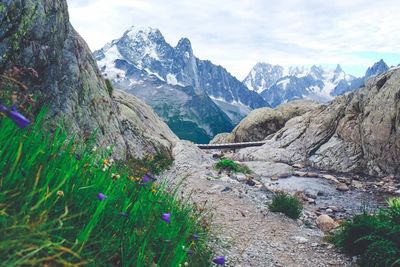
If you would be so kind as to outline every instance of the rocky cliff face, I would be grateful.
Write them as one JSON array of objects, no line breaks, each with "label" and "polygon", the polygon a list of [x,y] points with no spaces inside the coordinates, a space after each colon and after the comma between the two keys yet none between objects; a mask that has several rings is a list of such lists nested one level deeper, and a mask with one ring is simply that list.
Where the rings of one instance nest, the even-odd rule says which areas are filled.
[{"label": "rocky cliff face", "polygon": [[[143,78],[125,91],[136,96],[144,101],[151,106],[154,110],[167,124],[170,128],[180,139],[187,140],[197,143],[208,143],[215,134],[222,132],[231,131],[233,128],[232,123],[226,114],[220,110],[216,104],[203,92],[196,93],[194,88],[191,86],[184,87],[165,83],[161,81],[153,75],[152,77]],[[119,87],[119,82],[114,85]]]},{"label": "rocky cliff face", "polygon": [[[0,2],[0,55],[0,73],[15,66],[29,67],[34,69],[38,75],[38,79],[26,78],[22,81],[28,86],[29,92],[38,98],[40,106],[45,105],[51,107],[48,115],[50,124],[57,118],[63,117],[69,124],[71,130],[80,134],[89,133],[97,129],[99,143],[114,145],[118,157],[123,158],[127,156],[141,157],[148,153],[169,153],[176,138],[163,122],[156,117],[149,108],[135,98],[128,98],[122,99],[120,93],[116,94],[117,99],[113,99],[100,73],[89,49],[85,42],[73,28],[69,22],[66,0],[13,0]],[[148,128],[159,129],[152,133],[154,138],[148,141]]]},{"label": "rocky cliff face", "polygon": [[262,147],[245,149],[241,151],[239,157],[249,160],[262,160],[292,163],[305,163],[321,169],[348,172],[356,172],[373,175],[400,174],[400,70],[396,69],[370,79],[364,88],[344,96],[337,97],[330,105],[320,107],[313,111],[292,119],[287,122],[284,128],[268,138],[267,144]]},{"label": "rocky cliff face", "polygon": [[389,66],[381,59],[381,60],[377,62],[372,66],[368,68],[365,74],[364,79],[367,80],[372,77],[376,76],[389,70]]},{"label": "rocky cliff face", "polygon": [[241,105],[252,109],[261,107],[270,106],[257,93],[249,90],[238,80],[234,77],[223,67],[215,65],[210,61],[206,60],[198,60],[198,66],[200,85],[212,99],[219,99],[231,104],[237,105],[241,104]]},{"label": "rocky cliff face", "polygon": [[265,108],[257,109],[253,111],[236,126],[232,133],[228,134],[221,134],[216,136],[211,143],[219,143],[242,142],[261,141],[285,126],[285,123],[292,118],[299,116],[316,108],[319,106],[316,102],[303,100],[299,100],[280,105],[277,109]]}]

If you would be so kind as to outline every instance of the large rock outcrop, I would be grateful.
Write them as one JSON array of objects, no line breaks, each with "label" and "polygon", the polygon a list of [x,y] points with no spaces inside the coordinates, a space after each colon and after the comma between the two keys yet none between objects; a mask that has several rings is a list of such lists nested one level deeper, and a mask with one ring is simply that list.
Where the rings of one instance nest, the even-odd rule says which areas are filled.
[{"label": "large rock outcrop", "polygon": [[116,99],[113,99],[111,90],[101,76],[96,63],[88,46],[70,24],[66,0],[7,0],[0,3],[0,66],[0,74],[15,66],[35,69],[38,78],[24,77],[22,81],[29,88],[27,93],[31,93],[37,98],[39,103],[38,107],[45,105],[51,109],[48,115],[50,124],[60,117],[64,118],[69,125],[71,130],[77,133],[85,134],[98,130],[97,136],[100,144],[113,144],[118,158],[124,158],[128,156],[141,157],[149,153],[170,153],[172,147],[177,138],[159,118],[146,105],[134,98],[114,92]]},{"label": "large rock outcrop", "polygon": [[229,134],[225,133],[216,136],[210,143],[221,143],[242,142],[261,141],[271,134],[276,132],[283,127],[288,120],[294,117],[299,116],[316,108],[319,106],[316,102],[303,100],[297,100],[299,101],[294,101],[281,105],[275,109],[267,108],[261,108],[253,111],[236,126],[234,130]]},{"label": "large rock outcrop", "polygon": [[136,157],[140,157],[145,152],[154,154],[157,153],[171,153],[173,145],[179,140],[177,138],[168,127],[149,106],[134,96],[122,91],[116,90],[113,97],[118,106],[118,120],[120,124],[120,130],[125,142],[126,150],[128,155],[136,155]]},{"label": "large rock outcrop", "polygon": [[367,83],[365,87],[347,95],[339,97],[327,106],[322,106],[313,111],[292,119],[287,122],[284,128],[269,137],[267,142],[263,147],[244,149],[239,154],[240,158],[248,160],[258,160],[275,161],[289,163],[306,163],[320,169],[347,172],[357,172],[372,175],[400,174],[400,69],[396,69],[371,79]]}]

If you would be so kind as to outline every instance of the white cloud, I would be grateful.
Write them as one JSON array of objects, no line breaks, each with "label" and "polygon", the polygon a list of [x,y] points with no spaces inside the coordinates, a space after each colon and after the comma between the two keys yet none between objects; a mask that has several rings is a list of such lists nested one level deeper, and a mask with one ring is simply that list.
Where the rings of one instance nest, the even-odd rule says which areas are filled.
[{"label": "white cloud", "polygon": [[391,64],[400,63],[400,15],[400,6],[396,0],[351,0],[322,1],[318,0],[282,0],[278,1],[256,0],[198,0],[194,1],[162,0],[68,0],[72,23],[86,40],[93,50],[101,47],[108,41],[120,37],[125,30],[132,25],[158,27],[167,40],[174,46],[181,37],[188,37],[192,42],[195,54],[200,58],[210,60],[225,67],[239,78],[243,78],[257,61],[264,61],[282,65],[303,64],[341,64],[345,67],[359,65],[366,67],[379,59],[375,57],[390,55],[391,58],[383,58]]}]

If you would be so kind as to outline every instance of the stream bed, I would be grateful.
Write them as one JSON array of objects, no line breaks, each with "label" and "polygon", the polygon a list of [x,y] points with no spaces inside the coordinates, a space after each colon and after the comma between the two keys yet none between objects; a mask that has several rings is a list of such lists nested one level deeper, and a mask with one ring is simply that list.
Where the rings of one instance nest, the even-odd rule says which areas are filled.
[{"label": "stream bed", "polygon": [[375,211],[376,209],[385,205],[385,197],[379,194],[378,195],[371,192],[354,189],[344,192],[337,190],[334,182],[321,178],[290,176],[286,178],[281,178],[277,181],[266,178],[262,178],[262,181],[270,188],[274,190],[281,190],[293,194],[297,192],[303,192],[310,199],[315,199],[305,206],[309,209],[321,211],[321,213],[334,213],[334,217],[339,218],[347,218],[360,213],[364,210],[371,211]]}]

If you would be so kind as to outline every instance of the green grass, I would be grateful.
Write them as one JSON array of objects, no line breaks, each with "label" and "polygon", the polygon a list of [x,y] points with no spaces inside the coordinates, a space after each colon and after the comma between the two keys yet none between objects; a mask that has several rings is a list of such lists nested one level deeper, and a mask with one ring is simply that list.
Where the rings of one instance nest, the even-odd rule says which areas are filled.
[{"label": "green grass", "polygon": [[165,171],[169,169],[173,163],[173,161],[168,155],[160,154],[153,155],[146,155],[143,159],[135,158],[131,158],[126,161],[119,162],[119,166],[127,168],[127,171],[131,176],[139,178],[148,173],[155,174],[153,175],[158,175]]},{"label": "green grass", "polygon": [[[186,261],[191,266],[209,266],[211,261],[211,252],[207,246],[208,233],[204,226],[204,215],[190,205],[176,200],[174,193],[155,183],[143,183],[132,178],[126,169],[118,167],[116,163],[103,171],[105,159],[109,160],[109,151],[99,149],[93,153],[93,145],[79,143],[59,128],[52,135],[42,128],[43,113],[41,113],[34,124],[23,130],[17,128],[11,120],[0,115],[0,266],[43,265],[62,266],[178,266]],[[171,213],[171,224],[167,223],[160,218],[163,213]],[[97,196],[100,191],[109,197],[101,202]],[[113,178],[112,173],[121,175],[118,179]],[[198,240],[193,239],[194,234],[201,236]],[[189,248],[193,253],[188,253]]]},{"label": "green grass", "polygon": [[374,214],[370,214],[365,211],[361,214],[357,215],[351,220],[346,221],[334,235],[330,237],[331,242],[335,244],[340,249],[345,253],[351,256],[359,256],[359,265],[367,267],[385,267],[400,266],[400,198],[388,200],[389,207],[385,209],[380,210]]},{"label": "green grass", "polygon": [[251,173],[251,170],[246,166],[235,162],[235,161],[228,159],[222,159],[215,165],[216,169],[223,171],[234,172],[238,173],[238,172],[242,173],[247,174]]},{"label": "green grass", "polygon": [[113,86],[110,80],[109,79],[105,79],[105,82],[108,93],[111,98],[113,95]]},{"label": "green grass", "polygon": [[275,212],[279,212],[283,213],[290,218],[294,219],[298,219],[300,217],[303,208],[301,202],[295,197],[283,192],[279,192],[273,197],[272,202],[269,206],[270,211]]},{"label": "green grass", "polygon": [[[168,119],[166,122],[169,127],[180,139],[184,140],[188,140],[198,144],[208,144],[211,139],[211,138],[204,129],[200,128],[197,124],[191,121],[186,120],[182,120],[182,119],[176,116],[174,116],[170,118],[169,119],[167,115],[160,115],[163,117]],[[162,114],[164,113],[160,113],[158,114]]]}]

